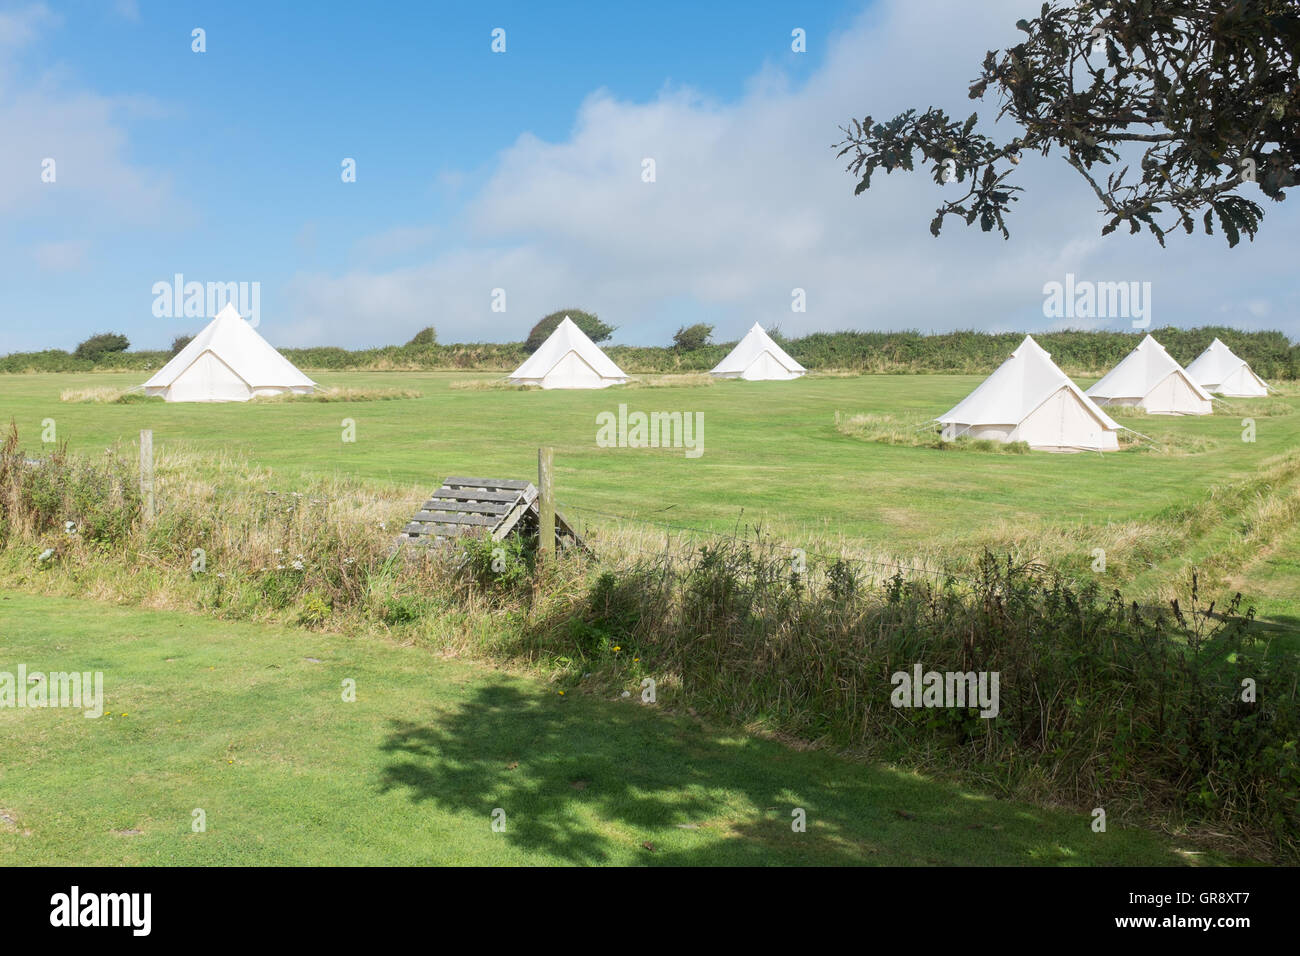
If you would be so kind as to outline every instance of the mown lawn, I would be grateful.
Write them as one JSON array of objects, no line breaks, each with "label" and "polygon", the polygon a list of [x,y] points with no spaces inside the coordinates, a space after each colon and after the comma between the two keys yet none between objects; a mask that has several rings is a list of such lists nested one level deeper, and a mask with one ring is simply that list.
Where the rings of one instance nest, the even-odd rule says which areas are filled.
[{"label": "mown lawn", "polygon": [[[1221,860],[1187,852],[1183,841],[1118,825],[1094,834],[1087,816],[998,801],[927,779],[707,727],[629,700],[560,693],[541,682],[379,640],[230,624],[202,617],[7,593],[0,595],[0,671],[103,671],[107,713],[94,721],[71,709],[0,709],[0,865],[91,864],[918,864],[1172,865]],[[206,812],[206,833],[191,832],[195,808]],[[794,809],[806,811],[807,832],[792,831]],[[356,702],[341,699],[346,679],[356,681]],[[492,811],[505,810],[505,831],[492,829]]]}]

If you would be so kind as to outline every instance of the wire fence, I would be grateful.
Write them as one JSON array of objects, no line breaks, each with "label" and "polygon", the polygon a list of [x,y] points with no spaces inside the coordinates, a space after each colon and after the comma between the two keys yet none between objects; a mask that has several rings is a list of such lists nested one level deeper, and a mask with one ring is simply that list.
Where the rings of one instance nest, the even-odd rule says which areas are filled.
[{"label": "wire fence", "polygon": [[[753,529],[755,538],[765,545],[825,561],[828,567],[840,562],[860,572],[868,569],[885,572],[887,576],[904,575],[934,578],[944,583],[961,583],[973,589],[985,588],[989,583],[965,572],[924,567],[840,553],[833,553],[797,546],[763,533],[757,526],[746,526],[746,534],[739,532],[739,515],[737,521],[738,529],[731,532],[720,531],[651,518],[641,515],[629,515],[556,500],[557,509],[567,514],[584,514],[620,521],[637,528],[653,528],[734,543],[749,537],[748,530]],[[662,558],[670,549],[666,541],[665,549],[642,548],[625,542],[619,542],[620,554],[632,553],[652,558]],[[1168,610],[1167,606],[1134,601],[1141,610],[1153,612]],[[592,554],[599,563],[612,566],[616,563],[593,549]],[[1206,617],[1223,617],[1210,610],[1192,610],[1186,613]],[[1020,566],[1025,569],[1048,570],[1047,566],[1034,562],[1025,562]],[[1269,629],[1275,629],[1275,625],[1264,625]]]},{"label": "wire fence", "polygon": [[[823,560],[828,566],[840,563],[861,569],[872,569],[894,575],[926,576],[945,581],[959,582],[974,586],[981,582],[967,574],[946,569],[929,568],[841,553],[834,553],[794,544],[763,532],[756,526],[747,526],[744,535],[739,529],[740,515],[737,519],[737,530],[726,532],[637,515],[624,514],[557,500],[557,508],[567,514],[591,515],[622,522],[633,527],[648,529],[660,529],[668,533],[687,534],[719,541],[736,542],[749,538],[748,530],[752,527],[755,539],[770,547],[786,550],[792,558],[796,555]],[[652,557],[663,555],[668,548],[650,550],[620,541],[620,549]]]}]

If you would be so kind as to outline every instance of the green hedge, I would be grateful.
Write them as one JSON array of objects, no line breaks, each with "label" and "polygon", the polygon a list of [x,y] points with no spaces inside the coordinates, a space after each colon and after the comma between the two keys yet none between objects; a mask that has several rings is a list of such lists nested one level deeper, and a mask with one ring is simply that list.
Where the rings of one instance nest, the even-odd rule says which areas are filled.
[{"label": "green hedge", "polygon": [[[985,374],[997,367],[1021,341],[1023,333],[993,333],[970,331],[944,333],[845,331],[813,334],[784,341],[790,354],[808,368],[906,373],[931,372]],[[507,372],[519,366],[528,356],[523,343],[477,343],[467,344],[389,346],[352,351],[334,347],[283,349],[284,355],[301,368],[320,370],[454,369]],[[1218,336],[1266,380],[1300,378],[1300,348],[1279,331],[1244,332],[1217,325],[1190,329],[1167,327],[1149,330],[1180,363],[1188,364]],[[1146,331],[1060,331],[1034,336],[1066,371],[1101,373],[1111,368],[1138,343]],[[0,356],[0,372],[81,372],[99,370],[157,370],[170,358],[166,351],[143,351],[106,354],[94,361],[77,358],[65,351],[50,350]],[[732,341],[685,352],[669,347],[606,346],[609,356],[629,373],[700,372],[714,366],[736,344]]]}]

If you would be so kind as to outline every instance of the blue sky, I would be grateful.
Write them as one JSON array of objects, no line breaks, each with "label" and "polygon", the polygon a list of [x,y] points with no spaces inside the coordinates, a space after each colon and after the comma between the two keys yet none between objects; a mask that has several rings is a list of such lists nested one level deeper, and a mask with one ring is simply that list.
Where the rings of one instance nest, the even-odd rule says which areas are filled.
[{"label": "blue sky", "polygon": [[[1227,252],[1218,240],[1175,240],[1169,253],[1123,237],[1101,242],[1093,204],[1060,164],[1026,171],[1036,206],[1014,218],[1012,243],[956,231],[937,242],[927,234],[935,187],[901,180],[862,200],[830,148],[848,117],[937,103],[968,111],[964,89],[988,46],[1014,41],[1013,20],[1037,4],[994,0],[973,13],[957,2],[637,4],[519,3],[194,3],[130,0],[0,4],[0,239],[7,314],[0,328],[0,352],[72,345],[94,331],[123,330],[137,347],[161,347],[202,322],[152,315],[152,284],[180,273],[191,280],[260,282],[262,333],[276,345],[397,343],[431,322],[445,341],[517,339],[552,307],[587,307],[619,327],[618,341],[661,343],[683,322],[710,321],[728,338],[756,320],[794,332],[839,328],[1043,328],[1041,285],[1072,271],[1084,278],[1153,281],[1156,325],[1216,322],[1297,332],[1297,287],[1289,262],[1300,223],[1288,208],[1270,204],[1260,247]],[[807,289],[808,313],[790,313],[791,289]],[[44,157],[57,160],[57,182],[38,182]],[[339,180],[344,157],[357,160],[357,182]],[[657,182],[641,182],[640,161],[657,161]],[[807,31],[807,53],[789,49],[795,27]],[[495,27],[506,29],[506,53],[489,49]],[[191,52],[193,28],[205,29],[207,52]],[[507,290],[506,312],[489,308],[496,288]]]}]

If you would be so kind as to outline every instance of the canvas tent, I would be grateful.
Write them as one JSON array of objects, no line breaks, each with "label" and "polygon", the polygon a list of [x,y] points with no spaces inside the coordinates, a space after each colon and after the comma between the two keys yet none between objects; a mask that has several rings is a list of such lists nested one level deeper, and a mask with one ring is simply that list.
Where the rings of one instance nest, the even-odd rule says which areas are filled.
[{"label": "canvas tent", "polygon": [[1088,396],[1102,406],[1111,404],[1137,406],[1152,414],[1198,415],[1210,414],[1212,398],[1152,336],[1147,335],[1136,348],[1102,379],[1086,391]]},{"label": "canvas tent", "polygon": [[786,353],[756,322],[746,335],[710,373],[715,376],[725,378],[742,378],[748,380],[787,380],[796,378],[805,374],[806,369]]},{"label": "canvas tent", "polygon": [[1065,452],[1087,450],[1117,450],[1119,425],[1111,419],[1069,379],[1029,335],[1009,358],[959,404],[938,419],[944,440],[953,440],[962,436],[1006,442],[1024,441],[1033,449]]},{"label": "canvas tent", "polygon": [[207,402],[246,401],[256,396],[286,393],[310,394],[316,385],[277,351],[241,317],[229,302],[194,339],[144,384],[146,395],[163,396],[168,402]]},{"label": "canvas tent", "polygon": [[600,388],[628,382],[628,376],[594,344],[591,339],[566,315],[550,336],[510,377],[509,382],[516,384],[538,385],[544,389],[567,388]]},{"label": "canvas tent", "polygon": [[1187,367],[1187,372],[1195,382],[1207,391],[1221,394],[1230,397],[1259,397],[1267,394],[1268,386],[1255,374],[1244,360],[1237,356],[1216,337],[1209,347]]}]

